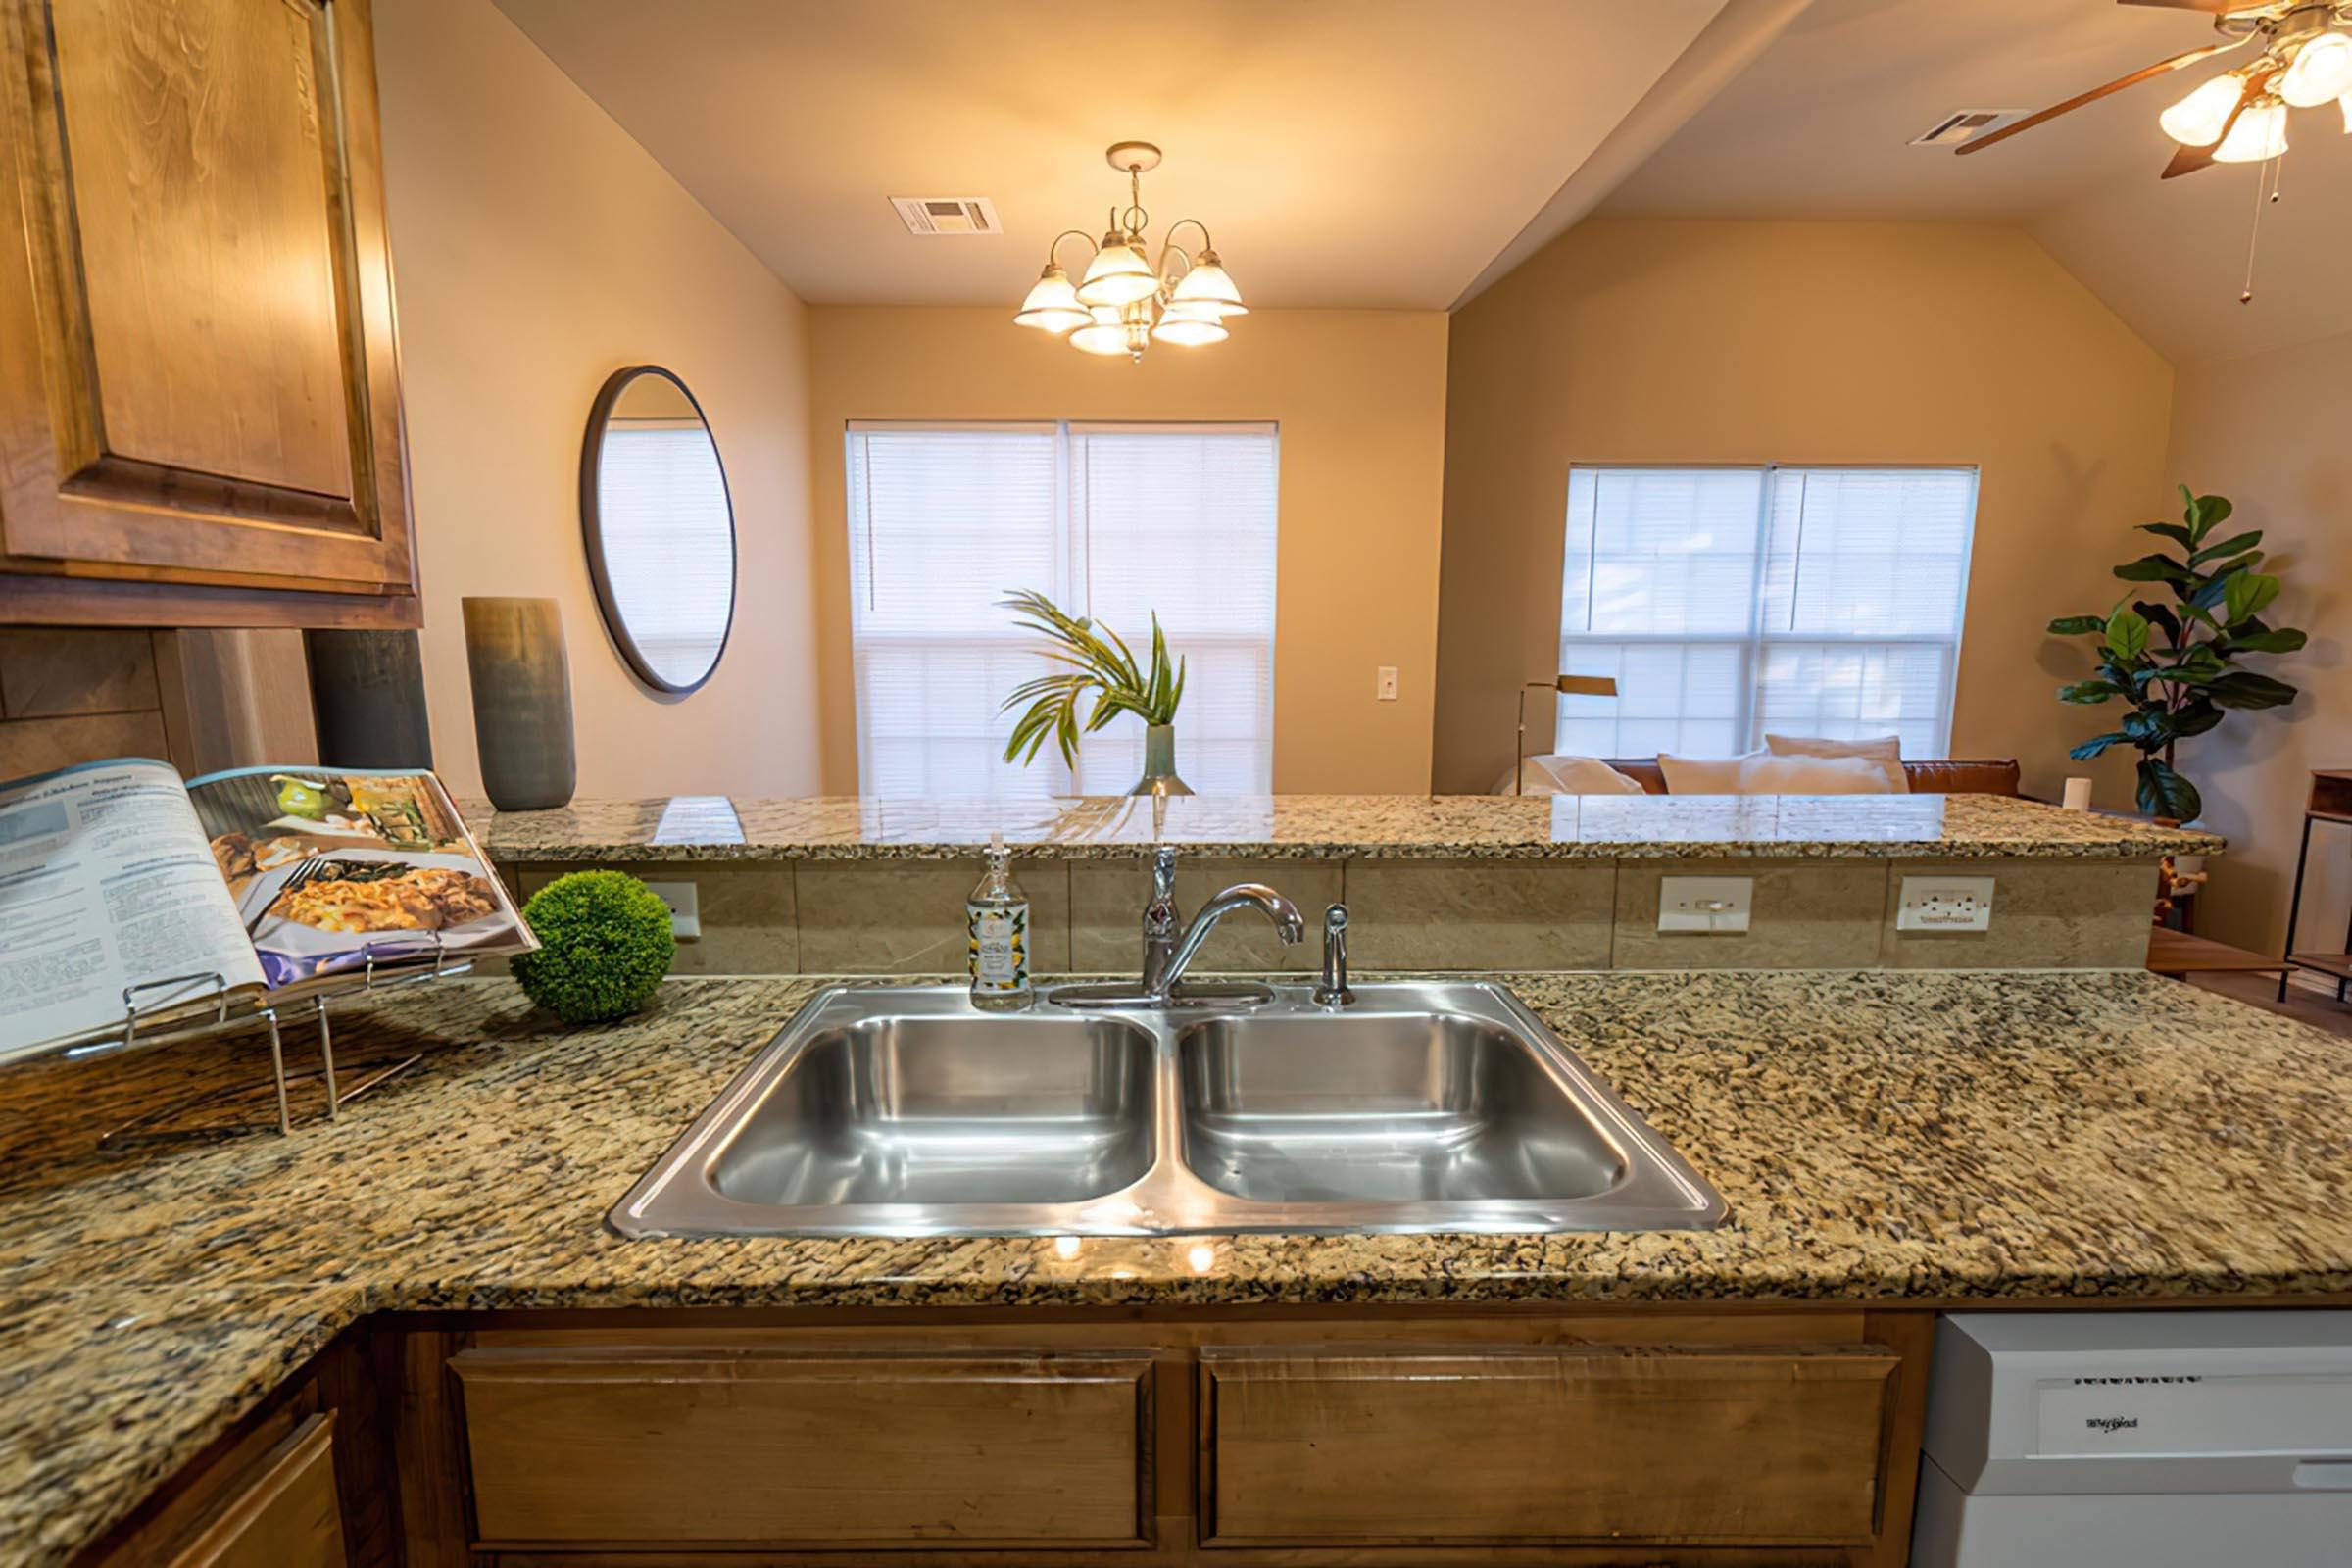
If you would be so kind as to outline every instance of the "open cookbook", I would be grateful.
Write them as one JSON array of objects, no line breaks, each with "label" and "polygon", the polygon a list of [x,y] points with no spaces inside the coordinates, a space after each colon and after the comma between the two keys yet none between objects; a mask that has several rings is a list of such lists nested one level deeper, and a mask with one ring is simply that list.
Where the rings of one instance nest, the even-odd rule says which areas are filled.
[{"label": "open cookbook", "polygon": [[141,1032],[215,1011],[220,1001],[284,1000],[329,988],[360,973],[538,946],[437,778],[426,772],[261,766],[184,781],[162,761],[120,759],[0,784],[0,1061],[121,1035],[129,1005],[139,1007]]}]

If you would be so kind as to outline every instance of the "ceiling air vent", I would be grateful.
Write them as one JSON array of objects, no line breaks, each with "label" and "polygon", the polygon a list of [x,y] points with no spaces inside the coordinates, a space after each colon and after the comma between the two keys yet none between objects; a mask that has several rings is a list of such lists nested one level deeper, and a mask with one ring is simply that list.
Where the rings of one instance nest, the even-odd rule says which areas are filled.
[{"label": "ceiling air vent", "polygon": [[992,201],[983,197],[921,198],[893,196],[890,201],[908,231],[919,236],[964,236],[997,235],[1001,229]]},{"label": "ceiling air vent", "polygon": [[2002,122],[2018,118],[2024,111],[1960,111],[1949,116],[1923,134],[1912,139],[1909,145],[1936,147],[1961,143]]}]

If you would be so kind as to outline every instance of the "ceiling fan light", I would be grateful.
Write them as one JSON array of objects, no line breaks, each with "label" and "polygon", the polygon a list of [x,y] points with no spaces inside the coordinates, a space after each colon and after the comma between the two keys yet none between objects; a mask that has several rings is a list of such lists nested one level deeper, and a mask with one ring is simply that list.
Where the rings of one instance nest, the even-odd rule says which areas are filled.
[{"label": "ceiling fan light", "polygon": [[2213,153],[2215,161],[2221,163],[2258,163],[2281,156],[2287,149],[2286,131],[2288,115],[2285,105],[2276,99],[2266,98],[2245,110]]},{"label": "ceiling fan light", "polygon": [[1177,300],[1163,314],[1150,335],[1156,340],[1180,346],[1201,346],[1226,340],[1231,335],[1212,306],[1204,302]]},{"label": "ceiling fan light", "polygon": [[2343,130],[2345,134],[2352,134],[2352,94],[2347,94],[2338,100],[2344,122]]},{"label": "ceiling fan light", "polygon": [[1049,264],[1024,300],[1013,320],[1018,324],[1059,334],[1088,324],[1093,318],[1079,300],[1064,270],[1056,265]]},{"label": "ceiling fan light", "polygon": [[2159,123],[2167,135],[2183,146],[2208,147],[2221,138],[2231,113],[2244,91],[2241,79],[2234,72],[2209,79],[2162,113]]},{"label": "ceiling fan light", "polygon": [[2317,34],[2305,42],[2279,81],[2278,92],[2288,106],[2313,109],[2352,91],[2352,38],[2330,31]]},{"label": "ceiling fan light", "polygon": [[1088,306],[1119,307],[1153,294],[1160,285],[1140,246],[1115,234],[1107,234],[1076,290],[1076,298]]},{"label": "ceiling fan light", "polygon": [[1176,304],[1196,304],[1207,307],[1220,317],[1249,314],[1237,287],[1213,249],[1203,248],[1176,286],[1171,297]]}]

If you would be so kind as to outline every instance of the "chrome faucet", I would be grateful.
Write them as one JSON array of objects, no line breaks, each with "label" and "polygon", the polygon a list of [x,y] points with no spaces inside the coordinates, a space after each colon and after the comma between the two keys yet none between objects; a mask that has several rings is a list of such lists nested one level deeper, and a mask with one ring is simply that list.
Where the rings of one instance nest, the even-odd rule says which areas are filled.
[{"label": "chrome faucet", "polygon": [[1139,982],[1095,983],[1057,988],[1046,1000],[1060,1006],[1163,1007],[1181,1003],[1259,1004],[1273,997],[1268,987],[1251,982],[1186,987],[1181,998],[1176,994],[1186,972],[1219,921],[1237,909],[1253,906],[1268,917],[1286,946],[1304,940],[1304,923],[1294,904],[1269,887],[1253,883],[1237,884],[1218,893],[1186,924],[1175,897],[1176,851],[1162,847],[1153,856],[1150,896],[1142,915],[1143,963]]},{"label": "chrome faucet", "polygon": [[1284,945],[1293,945],[1304,939],[1304,923],[1297,908],[1289,900],[1264,884],[1243,883],[1226,888],[1200,908],[1180,937],[1156,987],[1147,984],[1156,999],[1164,1002],[1181,982],[1187,969],[1219,921],[1226,915],[1244,907],[1255,907],[1273,923]]},{"label": "chrome faucet", "polygon": [[1152,871],[1152,892],[1142,915],[1143,956],[1141,983],[1147,994],[1165,990],[1171,957],[1175,950],[1182,918],[1175,895],[1176,852],[1164,847],[1154,854]]},{"label": "chrome faucet", "polygon": [[1348,912],[1344,905],[1335,903],[1327,907],[1324,917],[1322,962],[1320,977],[1313,993],[1313,1000],[1320,1005],[1342,1007],[1352,1004],[1355,997],[1348,982],[1348,955],[1347,936]]}]

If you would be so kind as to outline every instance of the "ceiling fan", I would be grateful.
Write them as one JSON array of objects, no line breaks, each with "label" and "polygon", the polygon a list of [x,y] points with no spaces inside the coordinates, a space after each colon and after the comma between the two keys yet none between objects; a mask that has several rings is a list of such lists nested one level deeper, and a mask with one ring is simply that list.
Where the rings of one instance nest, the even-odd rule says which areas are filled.
[{"label": "ceiling fan", "polygon": [[2162,114],[2160,125],[2179,145],[2161,177],[2169,179],[2221,163],[2264,163],[2284,154],[2289,109],[2340,104],[2348,133],[2352,126],[2352,0],[2274,0],[2253,4],[2217,0],[2118,0],[2125,4],[2208,13],[2222,41],[2192,49],[2091,89],[1960,145],[1957,153],[1974,154],[2061,116],[2150,79],[2257,44],[2255,57],[2204,82]]}]

